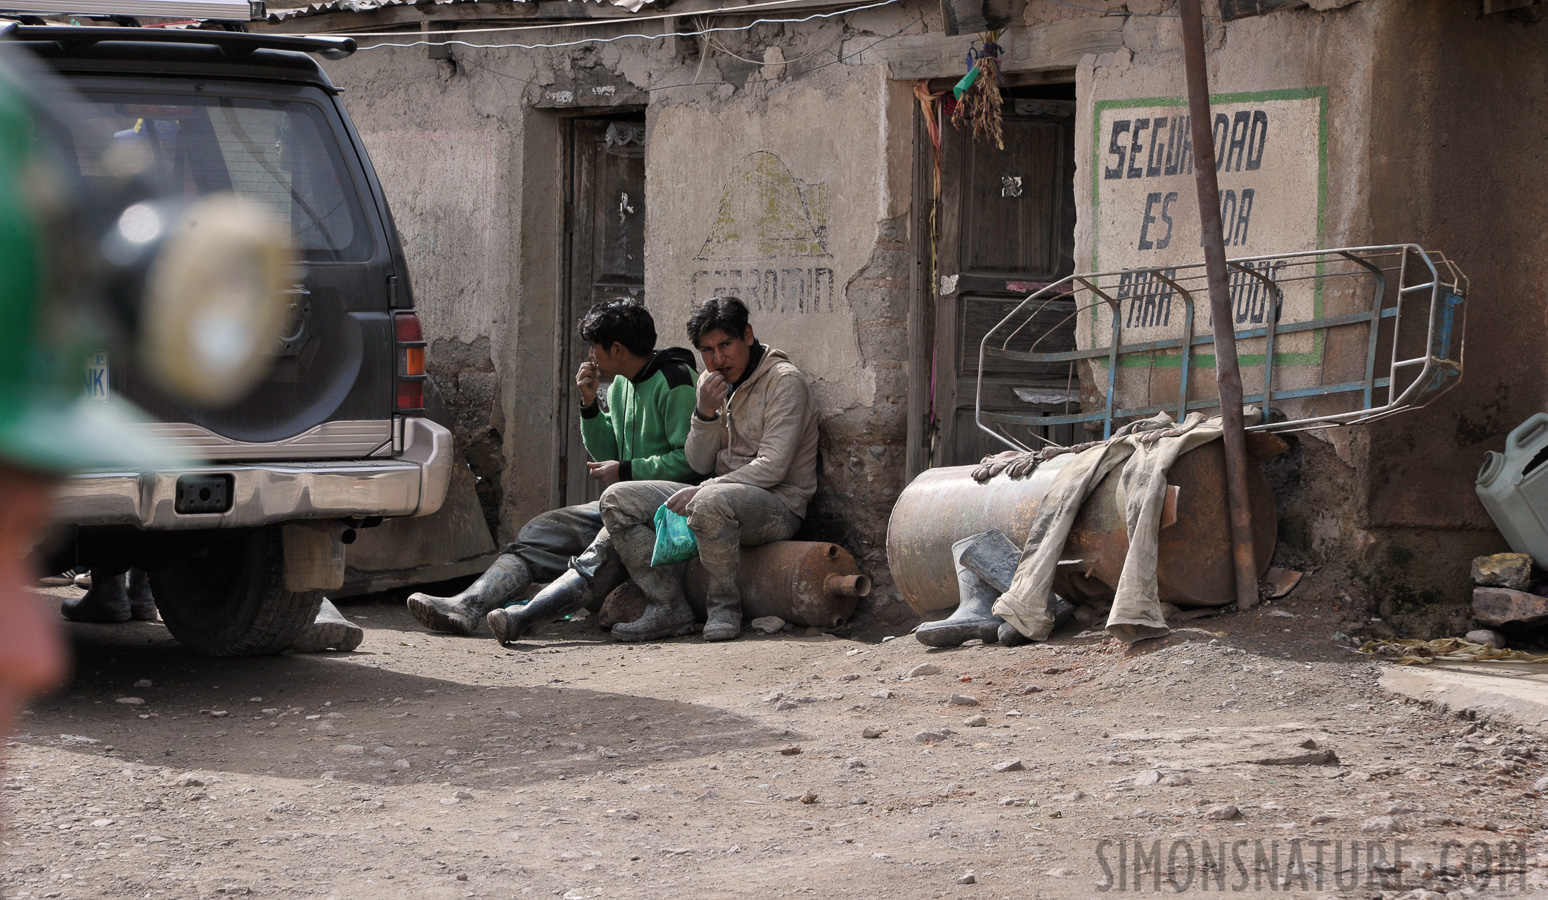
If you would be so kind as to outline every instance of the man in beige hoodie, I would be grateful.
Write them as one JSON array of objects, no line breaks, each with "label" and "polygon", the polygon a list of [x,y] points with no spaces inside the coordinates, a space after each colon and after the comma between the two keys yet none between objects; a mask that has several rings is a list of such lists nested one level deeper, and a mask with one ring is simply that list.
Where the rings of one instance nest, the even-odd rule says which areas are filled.
[{"label": "man in beige hoodie", "polygon": [[695,629],[695,618],[681,591],[681,565],[656,568],[650,565],[655,541],[654,516],[662,504],[686,518],[697,539],[700,559],[708,575],[707,620],[702,633],[706,641],[732,640],[740,634],[742,613],[738,577],[740,548],[789,539],[799,526],[816,489],[817,421],[806,379],[784,353],[757,342],[743,301],[733,297],[714,297],[697,307],[688,321],[688,336],[706,363],[684,452],[693,470],[710,476],[697,486],[665,481],[622,482],[607,488],[600,500],[601,515],[628,572],[650,602],[639,620],[613,626],[612,637],[625,641],[642,641],[687,634]]}]

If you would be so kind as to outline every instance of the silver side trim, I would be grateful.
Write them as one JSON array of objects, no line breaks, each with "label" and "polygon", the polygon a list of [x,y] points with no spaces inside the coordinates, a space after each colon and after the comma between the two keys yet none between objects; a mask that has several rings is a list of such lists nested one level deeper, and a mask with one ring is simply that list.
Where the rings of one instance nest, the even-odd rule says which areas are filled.
[{"label": "silver side trim", "polygon": [[225,461],[327,459],[352,459],[392,455],[393,419],[325,422],[298,435],[272,442],[244,442],[220,435],[200,425],[189,423],[150,423],[142,427],[158,438],[176,442],[185,453],[199,458]]},{"label": "silver side trim", "polygon": [[[444,503],[450,482],[453,451],[451,432],[427,419],[413,418],[405,420],[405,452],[398,459],[331,462],[287,462],[244,465],[201,465],[148,472],[102,472],[82,474],[66,480],[58,492],[54,516],[57,523],[81,525],[129,525],[152,530],[205,529],[255,526],[304,519],[326,519],[359,516],[411,516],[432,514]],[[175,512],[175,484],[184,474],[230,474],[233,479],[233,504],[226,513],[183,514]]]}]

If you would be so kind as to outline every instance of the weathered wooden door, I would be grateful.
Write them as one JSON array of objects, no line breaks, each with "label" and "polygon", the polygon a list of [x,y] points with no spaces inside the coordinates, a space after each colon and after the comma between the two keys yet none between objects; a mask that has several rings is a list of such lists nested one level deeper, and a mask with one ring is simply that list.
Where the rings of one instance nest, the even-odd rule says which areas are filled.
[{"label": "weathered wooden door", "polygon": [[[940,466],[974,464],[985,454],[1007,448],[977,427],[974,412],[979,346],[984,334],[1030,292],[1073,272],[1074,225],[1074,101],[1005,98],[1004,151],[947,125],[943,130],[942,191],[939,231],[939,271],[943,279],[936,287],[934,391],[938,430],[930,464]],[[1073,369],[1064,364],[1035,366],[1023,362],[986,360],[983,404],[984,410],[1050,414],[1079,411],[1079,387]],[[1058,301],[1049,305],[1031,327],[1039,331],[1052,327],[1071,312],[1072,302]],[[1074,347],[1074,319],[1038,346],[1040,350],[1066,350]],[[1073,428],[1035,428],[1035,433],[1063,444],[1071,442]],[[1012,429],[1016,438],[1033,447],[1039,443],[1023,429]]]},{"label": "weathered wooden door", "polygon": [[[587,356],[587,344],[578,336],[578,323],[587,310],[597,301],[622,296],[644,297],[645,125],[643,114],[624,117],[575,119],[570,126],[571,167],[567,214],[569,270],[568,295],[558,327],[562,364],[558,377],[563,379],[560,503],[578,504],[596,500],[602,487],[588,475],[586,463],[589,458],[581,441],[578,391],[573,383],[576,371]],[[598,391],[605,396],[606,383]]]}]

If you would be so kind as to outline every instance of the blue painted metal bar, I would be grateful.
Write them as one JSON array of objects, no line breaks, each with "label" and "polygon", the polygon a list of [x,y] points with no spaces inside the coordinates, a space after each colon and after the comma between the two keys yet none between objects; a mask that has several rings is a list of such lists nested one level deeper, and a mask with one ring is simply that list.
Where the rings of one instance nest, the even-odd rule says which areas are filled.
[{"label": "blue painted metal bar", "polygon": [[[1102,410],[1097,412],[1052,416],[1024,415],[990,412],[984,412],[980,414],[984,421],[1004,424],[1046,426],[1083,423],[1102,420],[1105,414]],[[1352,382],[1342,384],[1283,390],[1276,392],[1276,396],[1283,400],[1362,391],[1365,386],[1364,382]],[[1115,414],[1118,418],[1142,417],[1168,410],[1169,406],[1152,405],[1141,407],[1118,409]],[[1188,402],[1186,411],[1200,411],[1219,407],[1219,398],[1202,398]],[[1243,397],[1243,403],[1258,403],[1263,399],[1262,392]],[[1377,379],[1377,387],[1387,386],[1388,379]]]},{"label": "blue painted metal bar", "polygon": [[[1111,357],[1110,348],[1100,347],[1084,350],[1036,353],[987,347],[984,352],[991,357],[1032,362],[1060,362]],[[1362,312],[1281,325],[1276,330],[1276,334],[1282,335],[1368,322],[1371,317],[1369,313]],[[1161,350],[1181,349],[1184,339],[1166,339],[1129,345],[1121,348],[1122,355],[1138,354]],[[1236,332],[1238,341],[1266,336],[1266,328],[1255,328]],[[1193,336],[1190,343],[1196,347],[1213,344],[1213,334]],[[1380,313],[1384,318],[1396,315],[1396,308],[1386,308]]]},{"label": "blue painted metal bar", "polygon": [[[1249,430],[1290,430],[1372,421],[1420,405],[1451,386],[1461,374],[1460,322],[1465,321],[1466,278],[1449,259],[1410,243],[1297,252],[1227,260],[1228,268],[1242,274],[1237,288],[1258,286],[1267,293],[1270,310],[1263,326],[1231,332],[1236,341],[1263,339],[1261,391],[1243,398],[1244,403],[1261,404],[1265,420]],[[1189,400],[1195,349],[1214,346],[1215,334],[1197,335],[1196,286],[1203,281],[1205,266],[1193,265],[1071,275],[1030,295],[987,332],[980,345],[979,386],[982,393],[984,367],[989,358],[1048,364],[1104,361],[1107,368],[1103,408],[1095,412],[1046,416],[986,412],[975,403],[978,426],[1010,446],[1022,446],[1001,425],[1037,427],[1103,421],[1103,436],[1110,436],[1118,420],[1168,411],[1184,417],[1189,411],[1218,408],[1218,399]],[[1274,385],[1282,336],[1312,332],[1326,333],[1345,326],[1367,327],[1363,380],[1282,390]],[[1074,316],[1105,303],[1112,315],[1110,344],[1082,350],[1036,352],[1042,334],[1025,350],[1011,350],[1010,345],[1032,321],[1027,305],[1057,295],[1067,297],[1082,290],[1091,291],[1094,301],[1076,304]],[[1114,296],[1113,283],[1142,274],[1166,283],[1185,306],[1181,337],[1123,344],[1122,301]],[[1346,286],[1351,280],[1371,291],[1369,304],[1362,311],[1289,323],[1283,322],[1286,285],[1313,281],[1316,296],[1348,297],[1347,287],[1325,287],[1331,279]],[[1116,401],[1118,368],[1174,365],[1180,369],[1176,404],[1123,408]],[[1353,410],[1275,422],[1270,417],[1285,400],[1360,393],[1359,406]],[[1428,291],[1427,330],[1421,355],[1399,358],[1414,345],[1401,339],[1404,315],[1420,314],[1403,308]],[[1393,341],[1385,377],[1379,378],[1376,362],[1385,322],[1390,319]],[[1396,303],[1386,307],[1392,272],[1396,274]],[[1386,402],[1376,402],[1376,391],[1385,391]],[[1419,367],[1413,378],[1398,374]],[[1410,275],[1425,280],[1407,285]]]}]

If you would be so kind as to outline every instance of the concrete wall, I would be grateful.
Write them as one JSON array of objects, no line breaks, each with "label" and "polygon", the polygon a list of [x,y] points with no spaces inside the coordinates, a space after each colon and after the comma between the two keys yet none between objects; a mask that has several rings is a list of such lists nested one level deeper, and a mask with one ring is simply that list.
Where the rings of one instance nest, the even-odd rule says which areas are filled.
[{"label": "concrete wall", "polygon": [[427,363],[437,401],[448,409],[460,449],[478,480],[477,491],[492,532],[497,528],[503,497],[505,407],[499,371],[513,348],[515,318],[511,301],[519,292],[519,271],[510,265],[514,221],[519,215],[520,184],[513,164],[520,134],[516,124],[480,107],[444,63],[427,59],[423,50],[361,51],[346,61],[326,64],[331,77],[344,89],[343,97],[387,193],[410,266],[410,277],[429,347]]},{"label": "concrete wall", "polygon": [[[887,80],[877,68],[836,66],[795,83],[761,82],[722,100],[712,95],[699,102],[668,102],[652,105],[647,152],[649,185],[673,185],[673,190],[653,192],[649,215],[646,293],[660,320],[682,324],[693,304],[716,294],[737,294],[750,305],[755,332],[765,343],[786,351],[809,378],[823,423],[817,501],[804,536],[834,540],[851,549],[878,581],[878,597],[886,597],[885,525],[902,480],[906,432],[907,303],[912,256],[907,249],[913,99],[905,87]],[[674,326],[670,338],[686,343],[680,325]]]},{"label": "concrete wall", "polygon": [[1370,178],[1370,216],[1375,240],[1409,239],[1446,250],[1471,278],[1465,376],[1459,387],[1423,412],[1372,427],[1356,461],[1364,476],[1365,526],[1373,535],[1362,543],[1361,570],[1394,612],[1413,610],[1453,619],[1468,595],[1468,561],[1476,554],[1507,549],[1475,495],[1473,483],[1486,451],[1503,451],[1506,434],[1531,415],[1548,409],[1544,372],[1548,357],[1548,236],[1543,213],[1548,200],[1543,148],[1548,139],[1544,84],[1548,84],[1548,18],[1539,8],[1482,16],[1475,5],[1425,1],[1399,4],[1379,22],[1373,43]]},{"label": "concrete wall", "polygon": [[[836,21],[715,36],[715,47],[693,41],[628,41],[556,51],[454,49],[455,61],[429,60],[424,48],[362,50],[349,60],[328,64],[381,176],[407,248],[436,386],[456,417],[458,443],[479,479],[481,497],[502,540],[555,501],[556,341],[575,324],[556,320],[563,289],[564,118],[626,106],[647,110],[646,294],[664,345],[686,345],[682,327],[693,302],[717,292],[736,292],[749,302],[758,337],[783,350],[810,376],[823,422],[818,498],[801,536],[837,541],[852,550],[877,585],[870,605],[883,619],[902,616],[885,564],[885,523],[903,480],[907,405],[907,314],[914,261],[909,226],[914,108],[908,86],[886,80],[884,66],[839,65],[836,49],[844,39],[897,31],[909,21],[901,11],[883,10]],[[608,30],[542,32],[552,42],[609,35]],[[758,214],[772,202],[778,215]]]}]

